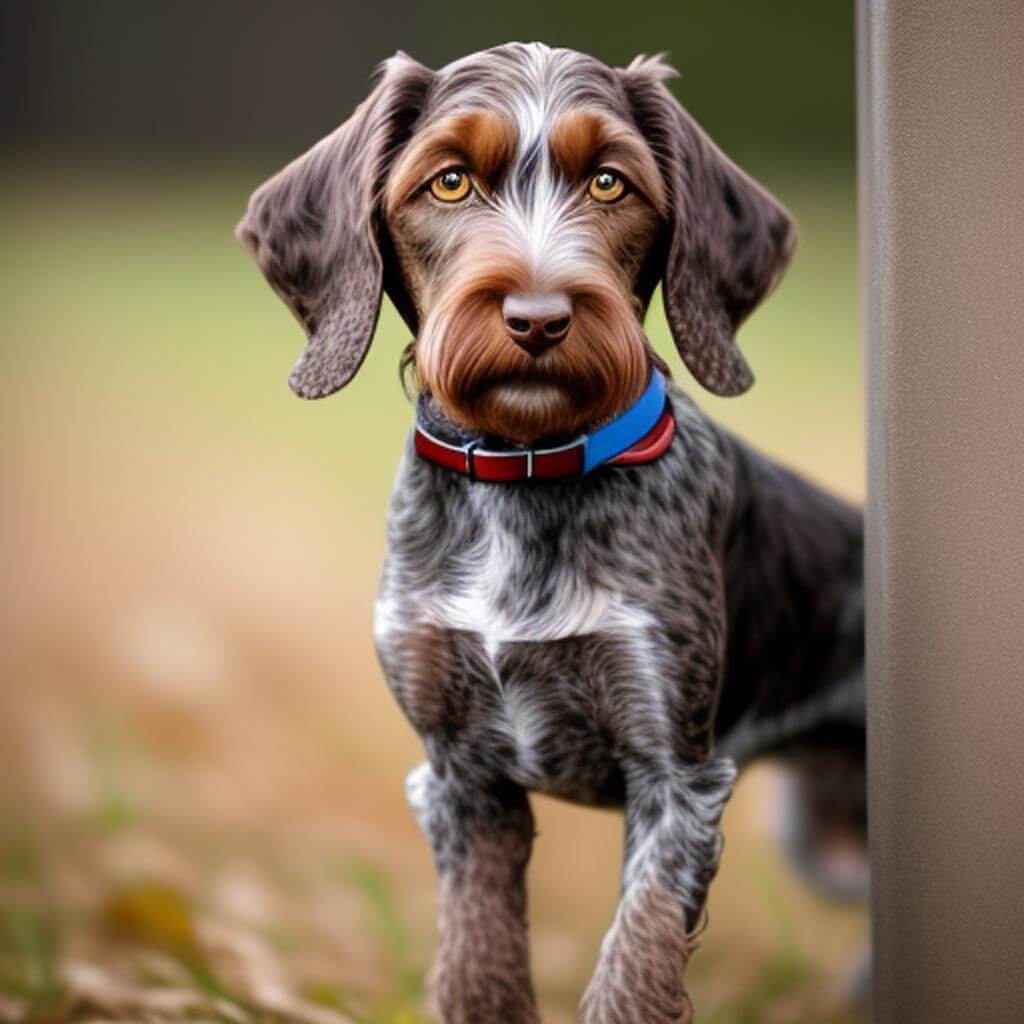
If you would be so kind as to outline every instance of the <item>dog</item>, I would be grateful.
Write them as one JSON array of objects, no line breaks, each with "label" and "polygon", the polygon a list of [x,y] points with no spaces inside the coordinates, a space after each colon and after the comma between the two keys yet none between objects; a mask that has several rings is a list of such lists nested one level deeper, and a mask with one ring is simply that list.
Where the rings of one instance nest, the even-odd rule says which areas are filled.
[{"label": "dog", "polygon": [[582,53],[535,44],[500,45],[432,71],[401,52],[385,62],[370,96],[343,125],[255,192],[237,234],[309,336],[289,383],[302,398],[324,398],[348,384],[365,357],[385,291],[415,336],[402,363],[418,390],[415,425],[400,465],[388,513],[388,551],[374,617],[377,649],[389,687],[425,746],[428,760],[408,777],[407,796],[433,851],[440,888],[440,946],[432,978],[437,1005],[448,1024],[524,1024],[540,1020],[530,975],[524,878],[535,832],[528,797],[533,790],[584,804],[624,807],[625,846],[621,899],[576,1019],[584,1024],[679,1024],[693,1019],[684,974],[721,850],[720,818],[740,767],[772,754],[790,771],[787,846],[807,875],[840,895],[861,896],[866,884],[865,846],[862,513],[756,453],[714,423],[676,386],[643,332],[644,315],[659,282],[673,339],[695,380],[717,395],[739,395],[754,380],[734,332],[780,279],[797,237],[789,213],[720,152],[667,88],[672,71],[659,56],[616,69]]}]

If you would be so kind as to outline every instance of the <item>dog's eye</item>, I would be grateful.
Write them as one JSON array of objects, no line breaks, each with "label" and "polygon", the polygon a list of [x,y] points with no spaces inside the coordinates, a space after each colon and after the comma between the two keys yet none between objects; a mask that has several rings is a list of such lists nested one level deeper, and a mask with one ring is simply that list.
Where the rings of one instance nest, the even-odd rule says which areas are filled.
[{"label": "dog's eye", "polygon": [[621,198],[626,190],[625,182],[619,174],[608,168],[601,168],[591,178],[588,188],[590,196],[597,201],[603,203],[611,203]]},{"label": "dog's eye", "polygon": [[442,202],[453,203],[462,200],[469,194],[471,187],[469,175],[463,170],[458,168],[449,168],[439,173],[431,180],[430,189],[433,196]]}]

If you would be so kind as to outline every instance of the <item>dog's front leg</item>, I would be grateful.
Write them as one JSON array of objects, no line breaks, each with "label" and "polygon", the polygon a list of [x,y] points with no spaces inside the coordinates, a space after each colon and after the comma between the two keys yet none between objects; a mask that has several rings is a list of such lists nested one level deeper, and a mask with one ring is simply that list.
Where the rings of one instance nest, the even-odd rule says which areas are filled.
[{"label": "dog's front leg", "polygon": [[433,972],[433,989],[445,1024],[540,1024],[530,973],[526,910],[525,873],[532,847],[535,826],[525,791],[509,783],[484,786],[458,778],[449,770],[443,778],[426,762],[409,775],[407,786],[408,799],[432,847],[439,878],[440,911],[439,915],[440,945]]},{"label": "dog's front leg", "polygon": [[577,1020],[581,1024],[690,1024],[693,1010],[684,982],[684,973],[711,880],[716,872],[721,848],[720,818],[735,781],[736,769],[729,759],[717,759],[663,773],[639,772],[627,782],[626,819],[626,849],[622,893],[614,924],[604,939],[597,970],[583,997]]}]

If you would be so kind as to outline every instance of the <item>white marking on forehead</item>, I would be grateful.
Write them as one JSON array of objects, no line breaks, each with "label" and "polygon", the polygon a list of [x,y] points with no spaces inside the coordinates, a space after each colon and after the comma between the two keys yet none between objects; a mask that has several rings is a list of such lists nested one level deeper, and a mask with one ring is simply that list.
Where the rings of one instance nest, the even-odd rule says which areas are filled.
[{"label": "white marking on forehead", "polygon": [[[575,195],[572,188],[559,178],[551,157],[548,140],[563,104],[550,87],[551,51],[533,53],[521,86],[510,101],[518,132],[517,153],[512,172],[513,180],[500,205],[521,246],[521,252],[540,286],[547,284],[563,270],[586,256],[585,236],[572,228]],[[521,180],[527,158],[531,161],[528,181]]]},{"label": "white marking on forehead", "polygon": [[[507,251],[510,262],[523,267],[533,280],[532,286],[542,289],[568,289],[579,279],[581,266],[603,256],[595,250],[600,242],[586,227],[586,218],[579,217],[579,183],[563,181],[549,150],[549,137],[560,116],[581,101],[579,89],[574,87],[574,72],[580,55],[533,42],[499,55],[499,74],[485,62],[481,65],[478,81],[448,99],[454,110],[468,98],[511,119],[516,129],[516,149],[505,183],[488,203],[497,217],[486,220],[492,254]],[[447,69],[454,74],[467,71],[460,60]],[[463,60],[478,62],[480,54]]]},{"label": "white marking on forehead", "polygon": [[544,160],[534,172],[531,187],[524,190],[512,189],[503,207],[509,226],[515,233],[520,243],[521,254],[535,279],[536,286],[551,285],[551,279],[557,277],[560,268],[570,269],[573,263],[585,257],[585,239],[581,232],[572,230],[572,195],[566,187],[556,180],[549,162]]},{"label": "white marking on forehead", "polygon": [[518,154],[520,159],[530,152],[536,152],[544,164],[549,164],[547,138],[560,105],[559,92],[552,87],[552,70],[554,63],[554,53],[546,47],[538,46],[530,49],[526,64],[522,71],[519,87],[512,96],[511,105],[518,130]]}]

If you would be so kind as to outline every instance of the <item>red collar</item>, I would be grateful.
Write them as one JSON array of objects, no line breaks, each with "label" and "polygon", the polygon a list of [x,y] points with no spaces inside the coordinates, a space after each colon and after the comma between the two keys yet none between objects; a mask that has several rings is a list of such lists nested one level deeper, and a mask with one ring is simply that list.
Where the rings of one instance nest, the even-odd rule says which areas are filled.
[{"label": "red collar", "polygon": [[[414,438],[415,450],[420,457],[435,464],[479,480],[501,482],[508,482],[532,479],[553,479],[581,475],[584,471],[584,459],[587,437],[582,437],[564,446],[550,449],[522,449],[510,451],[489,451],[478,447],[479,441],[460,446],[447,443],[432,436],[417,423]],[[666,406],[652,429],[635,443],[602,463],[606,465],[633,465],[652,461],[667,450],[675,434],[675,421],[670,404]]]}]

